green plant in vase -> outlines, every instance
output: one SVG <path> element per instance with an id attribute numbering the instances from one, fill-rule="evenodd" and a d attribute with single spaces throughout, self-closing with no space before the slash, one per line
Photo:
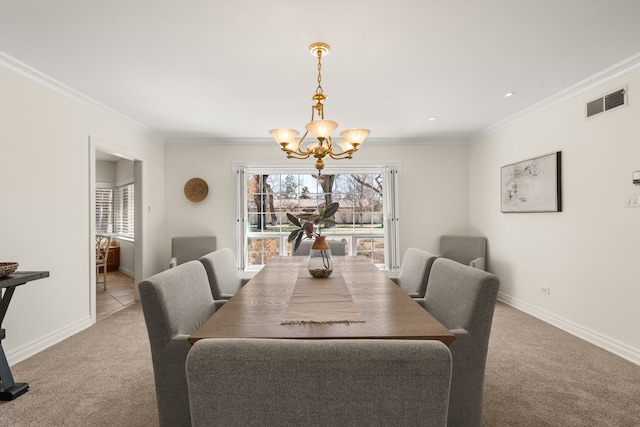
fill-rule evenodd
<path id="1" fill-rule="evenodd" d="M 322 229 L 337 224 L 331 218 L 335 215 L 340 205 L 335 201 L 324 208 L 319 210 L 317 214 L 301 214 L 295 215 L 287 213 L 288 220 L 296 227 L 289 235 L 288 241 L 293 243 L 293 251 L 297 250 L 303 238 L 315 239 L 310 253 L 309 262 L 309 272 L 314 277 L 328 277 L 333 271 L 330 251 L 329 246 L 325 240 L 325 236 L 321 235 Z M 319 264 L 313 258 L 318 258 Z"/>

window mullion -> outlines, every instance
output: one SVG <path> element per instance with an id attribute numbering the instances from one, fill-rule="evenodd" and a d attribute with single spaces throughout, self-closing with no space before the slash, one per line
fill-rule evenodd
<path id="1" fill-rule="evenodd" d="M 246 267 L 248 255 L 247 244 L 247 226 L 248 222 L 247 201 L 247 197 L 246 167 L 240 167 L 237 169 L 236 184 L 238 190 L 237 195 L 236 232 L 238 237 L 236 246 L 238 250 L 237 263 L 238 270 L 244 271 Z"/>
<path id="2" fill-rule="evenodd" d="M 384 207 L 385 225 L 385 242 L 388 242 L 385 246 L 385 264 L 387 269 L 392 270 L 399 270 L 399 220 L 397 212 L 398 195 L 397 192 L 398 185 L 397 178 L 398 169 L 395 167 L 386 167 L 384 170 L 385 179 L 383 183 L 383 196 L 385 199 Z"/>

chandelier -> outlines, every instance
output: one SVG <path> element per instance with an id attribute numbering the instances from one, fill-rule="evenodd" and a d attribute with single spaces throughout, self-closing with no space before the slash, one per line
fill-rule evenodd
<path id="1" fill-rule="evenodd" d="M 287 158 L 306 159 L 312 156 L 316 158 L 315 167 L 320 175 L 324 165 L 324 158 L 328 156 L 334 159 L 351 159 L 371 130 L 360 128 L 347 129 L 339 134 L 345 139 L 336 142 L 340 148 L 336 153 L 331 134 L 338 126 L 337 122 L 330 120 L 325 120 L 324 113 L 324 101 L 326 100 L 321 83 L 322 56 L 329 54 L 330 46 L 325 43 L 318 42 L 310 45 L 309 50 L 312 55 L 317 56 L 317 79 L 318 85 L 312 99 L 315 103 L 311 110 L 311 120 L 305 127 L 306 131 L 300 140 L 295 141 L 299 132 L 294 129 L 273 129 L 269 132 L 287 155 Z M 316 138 L 318 142 L 312 142 L 303 148 L 303 143 L 309 132 Z"/>

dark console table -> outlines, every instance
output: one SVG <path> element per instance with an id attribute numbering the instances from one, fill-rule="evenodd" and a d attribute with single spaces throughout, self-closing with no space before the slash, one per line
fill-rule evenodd
<path id="1" fill-rule="evenodd" d="M 1 383 L 0 388 L 0 400 L 13 400 L 29 390 L 29 385 L 26 383 L 15 383 L 2 346 L 2 341 L 5 337 L 5 329 L 2 329 L 2 324 L 10 302 L 16 287 L 25 284 L 30 281 L 37 280 L 43 278 L 49 277 L 49 271 L 25 272 L 18 271 L 4 277 L 0 277 L 0 288 L 5 290 L 0 299 L 0 379 Z"/>

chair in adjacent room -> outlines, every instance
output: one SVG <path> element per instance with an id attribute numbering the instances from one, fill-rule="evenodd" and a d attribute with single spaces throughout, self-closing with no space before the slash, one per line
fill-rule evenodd
<path id="1" fill-rule="evenodd" d="M 245 284 L 249 281 L 249 278 L 242 277 L 236 266 L 236 259 L 234 254 L 230 248 L 221 248 L 202 257 L 199 260 L 203 265 L 207 273 L 211 291 L 216 307 L 219 308 L 235 294 Z"/>
<path id="2" fill-rule="evenodd" d="M 469 427 L 482 426 L 483 386 L 489 339 L 499 285 L 499 279 L 492 274 L 445 258 L 439 258 L 434 261 L 430 274 L 424 301 L 426 310 L 455 335 L 455 339 L 449 348 L 452 354 L 453 366 L 448 421 L 449 427 Z"/>
<path id="3" fill-rule="evenodd" d="M 351 339 L 325 340 L 263 339 L 204 339 L 196 342 L 187 358 L 186 369 L 193 426 L 229 426 L 233 425 L 288 426 L 406 426 L 413 425 L 446 426 L 451 370 L 451 354 L 446 345 L 436 340 L 357 340 Z"/>
<path id="4" fill-rule="evenodd" d="M 190 261 L 196 260 L 205 255 L 216 250 L 217 249 L 216 236 L 183 236 L 172 238 L 171 251 L 171 258 L 169 267 L 172 268 L 180 264 Z"/>
<path id="5" fill-rule="evenodd" d="M 390 279 L 403 289 L 406 293 L 422 305 L 426 290 L 430 271 L 433 263 L 437 256 L 416 248 L 410 248 L 406 250 L 403 258 L 399 273 L 397 276 L 393 274 L 389 273 Z"/>
<path id="6" fill-rule="evenodd" d="M 327 239 L 326 242 L 328 243 L 332 256 L 341 256 L 346 255 L 346 246 L 344 242 L 340 240 L 331 240 Z M 310 254 L 310 251 L 313 244 L 314 240 L 303 240 L 300 244 L 298 248 L 293 252 L 292 256 L 306 256 Z"/>
<path id="7" fill-rule="evenodd" d="M 464 236 L 442 235 L 440 241 L 440 256 L 444 257 L 475 268 L 486 270 L 486 238 L 481 236 Z"/>
<path id="8" fill-rule="evenodd" d="M 96 280 L 99 284 L 99 278 L 100 268 L 104 269 L 103 270 L 103 289 L 106 290 L 107 284 L 107 271 L 108 255 L 110 247 L 111 241 L 111 236 L 99 234 L 96 234 Z"/>
<path id="9" fill-rule="evenodd" d="M 150 342 L 158 408 L 160 426 L 190 426 L 190 417 L 185 366 L 187 355 L 191 347 L 187 340 L 189 336 L 214 313 L 215 308 L 204 266 L 199 261 L 190 261 L 159 273 L 144 280 L 139 284 L 140 298 Z"/>

